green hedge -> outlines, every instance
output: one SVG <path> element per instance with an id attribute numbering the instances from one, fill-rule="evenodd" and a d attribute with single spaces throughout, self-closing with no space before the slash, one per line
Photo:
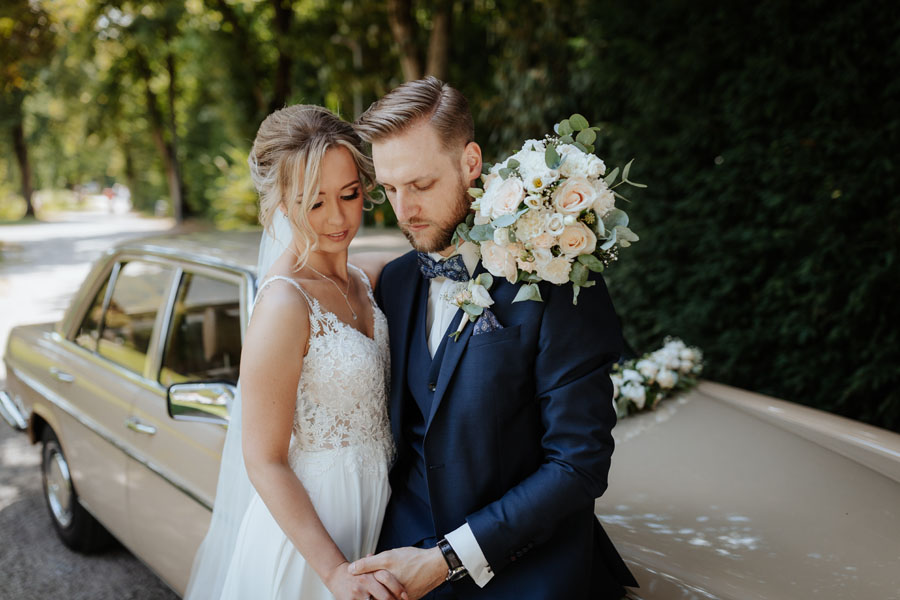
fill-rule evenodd
<path id="1" fill-rule="evenodd" d="M 656 347 L 665 335 L 676 335 L 706 351 L 708 378 L 846 415 L 900 431 L 900 176 L 895 169 L 900 156 L 900 28 L 893 4 L 872 0 L 838 5 L 816 1 L 735 3 L 677 1 L 613 3 L 586 6 L 581 27 L 596 33 L 594 40 L 571 58 L 575 97 L 588 99 L 588 119 L 613 123 L 602 151 L 623 161 L 636 156 L 633 177 L 651 186 L 628 207 L 634 230 L 642 236 L 607 277 L 628 336 L 638 350 Z"/>

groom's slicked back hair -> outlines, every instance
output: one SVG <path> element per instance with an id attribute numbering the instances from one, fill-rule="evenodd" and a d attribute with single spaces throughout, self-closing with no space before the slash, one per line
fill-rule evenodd
<path id="1" fill-rule="evenodd" d="M 367 142 L 372 143 L 402 133 L 420 121 L 427 121 L 435 128 L 442 141 L 444 148 L 449 151 L 460 150 L 474 140 L 474 125 L 468 102 L 463 94 L 451 86 L 432 76 L 407 82 L 394 89 L 373 104 L 359 117 L 354 126 L 361 138 Z"/>

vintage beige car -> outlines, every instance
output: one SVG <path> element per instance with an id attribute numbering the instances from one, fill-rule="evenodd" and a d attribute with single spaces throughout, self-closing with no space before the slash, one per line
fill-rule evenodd
<path id="1" fill-rule="evenodd" d="M 237 377 L 241 342 L 254 292 L 258 233 L 238 233 L 149 238 L 112 248 L 96 264 L 59 323 L 14 327 L 5 354 L 8 376 L 6 390 L 0 390 L 0 416 L 43 446 L 42 474 L 49 515 L 64 544 L 86 552 L 102 548 L 112 534 L 180 594 L 185 589 L 194 553 L 209 522 L 228 410 Z M 771 599 L 900 599 L 900 435 L 736 388 L 703 381 L 695 391 L 665 402 L 656 411 L 623 419 L 614 431 L 617 441 L 608 491 L 597 501 L 596 512 L 641 584 L 629 597 L 647 600 L 688 599 L 754 600 Z"/>

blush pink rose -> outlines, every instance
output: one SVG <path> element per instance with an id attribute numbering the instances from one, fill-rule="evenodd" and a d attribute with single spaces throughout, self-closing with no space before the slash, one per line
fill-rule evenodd
<path id="1" fill-rule="evenodd" d="M 559 213 L 566 214 L 577 215 L 583 211 L 591 208 L 596 198 L 596 190 L 590 181 L 583 177 L 571 177 L 564 182 L 553 194 L 553 203 Z"/>
<path id="2" fill-rule="evenodd" d="M 579 255 L 592 253 L 596 248 L 597 239 L 594 233 L 586 226 L 580 222 L 576 222 L 574 225 L 567 226 L 559 238 L 558 242 L 562 253 L 571 258 L 577 257 Z"/>
<path id="3" fill-rule="evenodd" d="M 482 262 L 485 268 L 493 275 L 497 277 L 504 277 L 513 284 L 517 278 L 516 245 L 512 245 L 508 247 L 501 246 L 491 241 L 486 241 L 481 244 Z"/>

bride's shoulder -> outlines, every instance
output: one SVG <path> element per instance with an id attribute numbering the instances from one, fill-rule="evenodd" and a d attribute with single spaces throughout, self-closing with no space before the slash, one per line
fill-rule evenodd
<path id="1" fill-rule="evenodd" d="M 401 254 L 397 252 L 381 251 L 371 251 L 369 252 L 362 252 L 353 254 L 349 260 L 350 263 L 363 271 L 374 289 L 375 285 L 376 286 L 383 270 L 386 265 L 400 256 Z"/>

